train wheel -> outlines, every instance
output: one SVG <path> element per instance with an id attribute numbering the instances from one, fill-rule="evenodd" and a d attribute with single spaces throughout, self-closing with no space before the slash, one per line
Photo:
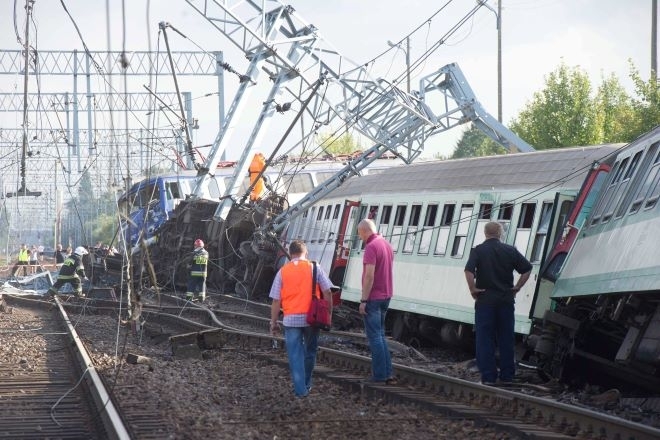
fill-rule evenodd
<path id="1" fill-rule="evenodd" d="M 409 332 L 406 325 L 403 314 L 399 313 L 396 313 L 393 323 L 392 328 L 392 332 L 391 334 L 393 339 L 400 342 L 405 342 L 409 335 Z"/>

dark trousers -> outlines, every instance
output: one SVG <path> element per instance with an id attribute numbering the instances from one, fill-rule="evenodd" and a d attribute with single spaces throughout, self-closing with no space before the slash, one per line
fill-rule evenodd
<path id="1" fill-rule="evenodd" d="M 18 261 L 14 266 L 12 270 L 12 276 L 15 276 L 18 270 L 22 267 L 23 269 L 23 276 L 27 275 L 28 267 L 28 262 L 26 261 Z"/>
<path id="2" fill-rule="evenodd" d="M 64 286 L 65 284 L 69 283 L 72 287 L 76 296 L 82 296 L 82 286 L 80 278 L 75 277 L 73 278 L 68 278 L 66 279 L 58 278 L 54 285 L 49 288 L 48 294 L 53 295 L 57 294 L 60 288 Z"/>
<path id="3" fill-rule="evenodd" d="M 495 304 L 481 304 L 477 303 L 475 307 L 476 353 L 477 365 L 480 371 L 482 382 L 496 382 L 498 375 L 498 371 L 496 363 L 496 345 L 499 350 L 499 378 L 503 381 L 511 381 L 515 375 L 514 330 L 514 303 L 502 302 Z"/>

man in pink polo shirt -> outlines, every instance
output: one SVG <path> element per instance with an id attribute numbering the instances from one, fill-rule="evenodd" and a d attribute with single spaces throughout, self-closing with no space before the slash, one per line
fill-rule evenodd
<path id="1" fill-rule="evenodd" d="M 396 379 L 393 374 L 392 364 L 388 346 L 385 336 L 385 318 L 393 292 L 393 251 L 391 245 L 377 231 L 375 223 L 369 219 L 364 219 L 358 225 L 358 236 L 366 243 L 363 255 L 362 292 L 359 312 L 364 316 L 365 330 L 372 356 L 372 376 L 371 381 L 389 384 L 396 384 Z"/>

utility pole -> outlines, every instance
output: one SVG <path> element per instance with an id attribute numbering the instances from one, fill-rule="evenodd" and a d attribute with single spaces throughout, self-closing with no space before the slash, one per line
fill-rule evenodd
<path id="1" fill-rule="evenodd" d="M 477 0 L 478 5 L 484 6 L 495 14 L 496 18 L 497 40 L 498 47 L 497 50 L 497 78 L 498 84 L 497 88 L 498 100 L 498 121 L 502 123 L 502 41 L 501 22 L 502 0 L 498 0 L 498 6 L 497 11 L 490 6 L 485 0 Z"/>
<path id="2" fill-rule="evenodd" d="M 30 62 L 29 30 L 34 0 L 26 0 L 25 6 L 26 12 L 25 40 L 24 45 L 24 66 L 23 77 L 24 81 L 23 98 L 23 130 L 20 169 L 21 184 L 16 192 L 11 192 L 6 194 L 7 197 L 34 196 L 36 197 L 41 195 L 41 191 L 28 191 L 26 184 L 26 160 L 28 145 L 28 83 Z"/>
<path id="3" fill-rule="evenodd" d="M 498 77 L 498 120 L 501 124 L 502 120 L 502 54 L 502 28 L 501 24 L 502 10 L 502 0 L 498 0 L 498 10 L 496 15 L 497 19 L 497 27 L 498 35 L 497 39 L 498 45 L 497 73 Z"/>
<path id="4" fill-rule="evenodd" d="M 651 34 L 651 79 L 657 80 L 658 76 L 657 65 L 657 25 L 658 19 L 657 0 L 652 0 L 652 20 L 651 27 L 652 25 Z"/>

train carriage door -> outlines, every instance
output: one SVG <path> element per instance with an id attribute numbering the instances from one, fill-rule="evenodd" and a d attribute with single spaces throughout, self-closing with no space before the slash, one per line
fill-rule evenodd
<path id="1" fill-rule="evenodd" d="M 549 231 L 550 222 L 553 204 L 552 202 L 543 202 L 541 211 L 534 238 L 532 249 L 529 260 L 533 263 L 539 263 L 542 258 L 542 253 L 546 240 L 546 236 Z"/>
<path id="2" fill-rule="evenodd" d="M 337 286 L 342 286 L 350 252 L 352 232 L 355 224 L 356 214 L 360 202 L 345 200 L 340 218 L 339 214 L 340 204 L 336 205 L 333 215 L 333 223 L 339 218 L 339 223 L 336 232 L 336 239 L 335 243 L 334 256 L 329 273 L 330 280 Z M 340 291 L 337 295 L 333 294 L 333 304 L 338 305 L 340 301 Z"/>
<path id="3" fill-rule="evenodd" d="M 537 231 L 537 237 L 539 250 L 539 261 L 532 261 L 541 264 L 538 280 L 528 317 L 542 319 L 545 311 L 551 309 L 551 296 L 554 286 L 555 277 L 547 277 L 548 270 L 553 271 L 549 266 L 555 265 L 559 269 L 565 258 L 566 251 L 560 255 L 553 252 L 553 242 L 555 247 L 563 241 L 567 230 L 572 227 L 569 216 L 574 208 L 573 203 L 575 196 L 563 193 L 556 193 L 554 203 L 544 203 L 542 208 L 541 217 Z M 545 230 L 545 235 L 541 238 L 539 231 Z M 533 248 L 537 248 L 536 240 Z M 532 250 L 532 258 L 536 251 Z"/>
<path id="4" fill-rule="evenodd" d="M 422 206 L 418 204 L 411 206 L 411 212 L 407 230 L 405 237 L 404 245 L 403 249 L 403 253 L 412 253 L 413 251 L 417 235 L 417 231 L 419 227 L 419 223 L 421 215 L 421 210 Z"/>
<path id="5" fill-rule="evenodd" d="M 420 244 L 418 252 L 420 254 L 426 255 L 430 252 L 431 240 L 433 235 L 438 209 L 438 204 L 428 204 L 426 210 L 423 227 L 420 238 Z"/>

